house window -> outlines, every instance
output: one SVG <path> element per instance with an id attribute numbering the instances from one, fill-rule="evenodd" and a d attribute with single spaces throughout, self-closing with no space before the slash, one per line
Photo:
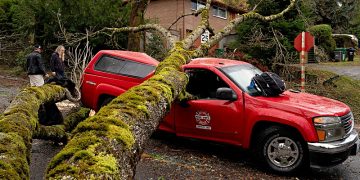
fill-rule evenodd
<path id="1" fill-rule="evenodd" d="M 221 18 L 227 19 L 227 13 L 226 9 L 215 6 L 213 6 L 212 11 L 213 16 Z"/>
<path id="2" fill-rule="evenodd" d="M 204 7 L 205 7 L 205 3 L 201 1 L 197 0 L 192 0 L 191 3 L 191 9 L 194 10 L 198 10 Z"/>

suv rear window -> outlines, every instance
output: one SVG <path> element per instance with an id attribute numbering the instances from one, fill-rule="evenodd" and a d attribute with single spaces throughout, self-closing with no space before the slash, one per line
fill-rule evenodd
<path id="1" fill-rule="evenodd" d="M 109 56 L 102 56 L 95 65 L 94 69 L 99 71 L 122 75 L 139 78 L 143 78 L 145 77 L 157 67 L 151 65 L 139 63 L 128 60 L 118 58 Z"/>

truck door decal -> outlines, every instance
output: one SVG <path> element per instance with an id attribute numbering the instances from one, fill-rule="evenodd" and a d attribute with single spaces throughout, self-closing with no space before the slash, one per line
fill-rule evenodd
<path id="1" fill-rule="evenodd" d="M 209 113 L 204 111 L 198 111 L 195 113 L 196 127 L 196 128 L 200 129 L 211 130 L 211 117 Z"/>

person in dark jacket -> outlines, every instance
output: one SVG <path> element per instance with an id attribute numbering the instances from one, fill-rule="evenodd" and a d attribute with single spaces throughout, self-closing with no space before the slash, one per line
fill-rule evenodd
<path id="1" fill-rule="evenodd" d="M 59 79 L 64 78 L 65 78 L 64 68 L 65 50 L 64 46 L 60 45 L 61 46 L 58 46 L 53 54 L 52 54 L 50 62 L 50 68 L 52 72 L 52 75 Z"/>
<path id="2" fill-rule="evenodd" d="M 27 68 L 27 73 L 30 80 L 30 85 L 33 86 L 42 86 L 44 83 L 44 76 L 47 76 L 44 65 L 42 59 L 41 54 L 42 50 L 40 45 L 35 45 L 34 47 L 34 51 L 27 56 L 26 66 Z"/>

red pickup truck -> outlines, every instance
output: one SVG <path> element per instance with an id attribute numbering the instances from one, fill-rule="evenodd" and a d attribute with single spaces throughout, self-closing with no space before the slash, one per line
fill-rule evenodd
<path id="1" fill-rule="evenodd" d="M 256 74 L 262 73 L 259 69 L 245 62 L 214 58 L 200 58 L 192 60 L 189 64 L 184 65 L 183 70 L 189 75 L 189 82 L 186 88 L 187 92 L 199 98 L 183 103 L 174 102 L 169 113 L 160 124 L 158 129 L 176 134 L 178 136 L 188 137 L 231 144 L 252 150 L 259 161 L 266 165 L 276 172 L 288 173 L 293 172 L 310 165 L 318 167 L 333 166 L 345 161 L 349 155 L 356 155 L 359 150 L 360 141 L 357 133 L 354 128 L 354 117 L 349 107 L 341 102 L 327 98 L 310 94 L 293 91 L 287 91 L 276 97 L 264 97 L 255 89 L 249 86 L 252 79 Z M 81 88 L 83 105 L 97 110 L 128 89 L 139 84 L 153 75 L 155 69 L 159 62 L 144 53 L 112 50 L 105 50 L 99 52 L 91 61 L 85 71 Z"/>

